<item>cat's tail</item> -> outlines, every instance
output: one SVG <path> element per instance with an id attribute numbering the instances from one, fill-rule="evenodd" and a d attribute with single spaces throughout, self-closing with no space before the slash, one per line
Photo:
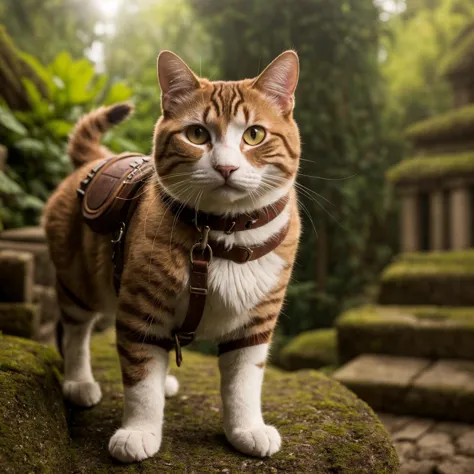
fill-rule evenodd
<path id="1" fill-rule="evenodd" d="M 125 120 L 133 111 L 133 106 L 129 103 L 121 103 L 105 107 L 101 107 L 83 116 L 77 123 L 70 136 L 68 147 L 68 153 L 75 168 L 77 168 L 88 162 L 107 157 L 107 150 L 101 146 L 100 141 L 102 137 L 109 129 Z"/>

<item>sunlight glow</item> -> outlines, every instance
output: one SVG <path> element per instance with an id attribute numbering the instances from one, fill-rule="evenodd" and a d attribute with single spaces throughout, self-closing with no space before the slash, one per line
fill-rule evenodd
<path id="1" fill-rule="evenodd" d="M 120 6 L 122 0 L 96 0 L 97 7 L 99 8 L 106 17 L 110 18 L 114 17 L 117 13 Z"/>

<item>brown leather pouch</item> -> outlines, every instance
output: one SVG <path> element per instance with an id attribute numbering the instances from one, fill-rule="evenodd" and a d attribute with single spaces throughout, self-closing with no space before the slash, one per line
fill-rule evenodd
<path id="1" fill-rule="evenodd" d="M 134 198 L 138 198 L 137 193 L 154 169 L 149 157 L 138 154 L 127 153 L 109 158 L 104 160 L 92 169 L 81 183 L 81 187 L 76 191 L 82 200 L 82 213 L 85 221 L 93 231 L 103 234 L 108 234 L 118 230 L 122 222 L 126 221 L 129 208 Z"/>

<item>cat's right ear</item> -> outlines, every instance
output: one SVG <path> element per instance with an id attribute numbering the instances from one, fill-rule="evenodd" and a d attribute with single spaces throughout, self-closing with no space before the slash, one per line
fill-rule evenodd
<path id="1" fill-rule="evenodd" d="M 157 64 L 158 74 L 158 78 L 162 93 L 162 105 L 163 111 L 169 111 L 175 104 L 179 103 L 181 98 L 196 89 L 201 87 L 198 78 L 180 57 L 170 51 L 162 51 L 158 57 Z"/>

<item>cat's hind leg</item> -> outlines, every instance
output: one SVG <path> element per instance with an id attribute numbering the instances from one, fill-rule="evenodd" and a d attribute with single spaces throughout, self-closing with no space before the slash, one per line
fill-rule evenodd
<path id="1" fill-rule="evenodd" d="M 77 405 L 84 407 L 90 407 L 95 405 L 100 402 L 102 396 L 100 386 L 95 380 L 93 376 L 90 358 L 90 339 L 95 320 L 97 319 L 98 314 L 78 307 L 74 305 L 60 303 L 61 314 L 62 334 L 61 348 L 64 359 L 64 379 L 62 387 L 65 398 Z"/>
<path id="2" fill-rule="evenodd" d="M 179 390 L 179 383 L 176 377 L 168 374 L 166 377 L 165 384 L 165 397 L 167 398 L 171 398 L 177 395 L 177 394 Z"/>

